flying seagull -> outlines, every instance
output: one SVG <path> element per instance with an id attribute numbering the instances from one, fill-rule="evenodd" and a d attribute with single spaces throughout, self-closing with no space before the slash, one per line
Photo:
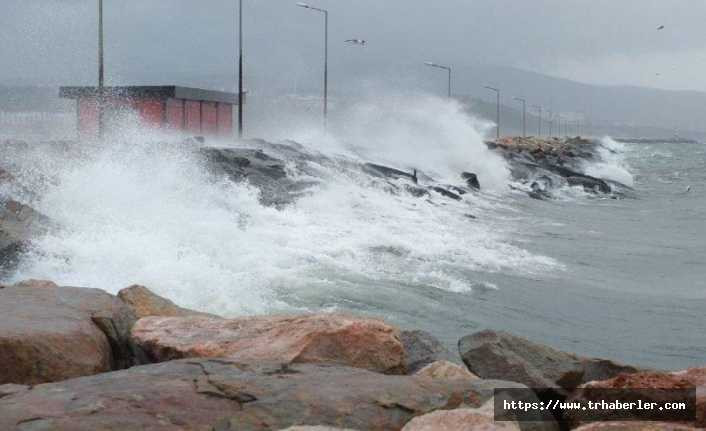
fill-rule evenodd
<path id="1" fill-rule="evenodd" d="M 344 41 L 347 43 L 365 46 L 367 43 L 367 41 L 360 39 L 351 39 Z"/>
<path id="2" fill-rule="evenodd" d="M 664 25 L 660 25 L 657 29 L 658 30 L 662 30 L 666 27 Z"/>

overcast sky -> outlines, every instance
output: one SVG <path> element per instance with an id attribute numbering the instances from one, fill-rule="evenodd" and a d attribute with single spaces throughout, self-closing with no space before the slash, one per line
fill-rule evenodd
<path id="1" fill-rule="evenodd" d="M 331 10 L 331 72 L 340 81 L 378 72 L 388 78 L 392 70 L 402 82 L 412 77 L 431 72 L 419 64 L 425 60 L 444 62 L 463 68 L 479 64 L 511 66 L 590 83 L 619 84 L 706 91 L 706 0 L 311 0 L 312 4 Z M 234 66 L 236 0 L 105 0 L 106 28 L 106 56 L 109 79 L 116 83 L 170 83 L 190 74 L 233 74 Z M 0 83 L 85 84 L 96 82 L 96 0 L 2 0 L 0 7 Z M 252 85 L 296 87 L 314 84 L 320 75 L 322 16 L 295 6 L 295 0 L 245 0 L 248 74 Z M 370 41 L 367 48 L 344 45 L 343 40 L 356 37 Z"/>

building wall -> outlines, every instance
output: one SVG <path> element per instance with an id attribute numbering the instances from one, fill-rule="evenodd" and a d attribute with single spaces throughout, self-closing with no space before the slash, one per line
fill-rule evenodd
<path id="1" fill-rule="evenodd" d="M 126 111 L 135 111 L 143 122 L 147 125 L 158 128 L 166 127 L 172 130 L 182 131 L 188 134 L 198 135 L 225 136 L 230 137 L 233 133 L 233 106 L 227 103 L 205 102 L 188 100 L 170 99 L 165 100 L 145 99 L 132 100 L 123 98 L 114 98 L 106 101 L 106 109 L 104 113 L 104 123 L 107 129 L 119 126 L 120 114 Z M 98 137 L 99 127 L 98 100 L 94 97 L 79 98 L 77 110 L 79 135 L 81 139 L 94 139 Z"/>
<path id="2" fill-rule="evenodd" d="M 80 139 L 94 139 L 98 137 L 99 127 L 99 118 L 98 101 L 94 98 L 83 98 L 78 100 L 77 116 L 78 114 L 78 127 Z"/>
<path id="3" fill-rule="evenodd" d="M 208 135 L 216 135 L 218 132 L 218 110 L 217 103 L 211 102 L 201 102 L 202 106 L 202 133 Z"/>
<path id="4" fill-rule="evenodd" d="M 139 114 L 142 121 L 147 125 L 153 127 L 160 128 L 165 125 L 165 118 L 166 114 L 165 109 L 165 102 L 159 100 L 141 99 L 134 101 L 134 107 Z"/>
<path id="5" fill-rule="evenodd" d="M 229 104 L 219 103 L 218 106 L 218 135 L 226 137 L 231 137 L 233 134 L 233 106 Z"/>
<path id="6" fill-rule="evenodd" d="M 176 130 L 184 130 L 185 122 L 184 108 L 185 104 L 183 100 L 173 99 L 169 98 L 166 103 L 166 124 L 169 129 Z"/>
<path id="7" fill-rule="evenodd" d="M 196 101 L 185 101 L 185 112 L 186 116 L 185 127 L 186 125 L 185 132 L 197 133 L 201 133 L 201 106 L 200 102 Z"/>

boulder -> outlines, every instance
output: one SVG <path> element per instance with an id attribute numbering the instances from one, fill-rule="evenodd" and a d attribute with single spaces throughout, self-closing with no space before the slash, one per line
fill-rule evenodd
<path id="1" fill-rule="evenodd" d="M 31 239 L 45 233 L 49 225 L 49 219 L 28 206 L 13 200 L 4 200 L 0 199 L 0 276 L 13 270 L 16 266 L 22 253 L 26 250 Z"/>
<path id="2" fill-rule="evenodd" d="M 406 353 L 406 368 L 409 373 L 414 373 L 426 366 L 434 362 L 442 360 L 452 360 L 452 355 L 444 345 L 436 338 L 428 332 L 419 330 L 406 330 L 401 332 L 400 338 Z"/>
<path id="3" fill-rule="evenodd" d="M 171 301 L 167 299 L 157 295 L 144 286 L 134 285 L 133 286 L 123 289 L 118 293 L 118 297 L 132 310 L 138 319 L 151 316 L 177 317 L 190 316 L 197 316 L 218 318 L 218 316 L 187 309 L 178 306 Z"/>
<path id="4" fill-rule="evenodd" d="M 480 378 L 471 373 L 465 368 L 456 364 L 446 361 L 438 361 L 428 365 L 414 374 L 417 376 L 441 381 L 456 380 L 476 380 Z"/>
<path id="5" fill-rule="evenodd" d="M 645 389 L 696 389 L 696 420 L 695 425 L 702 428 L 706 428 L 706 368 L 695 368 L 687 370 L 672 372 L 643 372 L 628 374 L 621 374 L 611 379 L 589 382 L 579 388 L 572 396 L 572 400 L 581 401 L 595 401 L 595 396 L 600 396 L 600 392 L 596 393 L 596 389 L 607 389 L 611 390 L 624 389 L 634 390 Z M 654 402 L 675 401 L 664 399 L 664 394 L 659 392 L 644 391 L 639 393 L 639 398 L 645 402 Z M 575 424 L 579 424 L 579 419 L 575 417 L 570 417 L 569 422 Z M 625 397 L 635 397 L 634 394 L 626 393 Z M 624 401 L 635 401 L 630 398 Z M 637 419 L 644 419 L 644 416 Z M 645 412 L 637 412 L 643 414 Z"/>
<path id="6" fill-rule="evenodd" d="M 336 363 L 386 373 L 401 373 L 405 371 L 405 354 L 398 330 L 380 320 L 335 314 L 318 314 L 299 316 L 264 316 L 240 318 L 230 320 L 199 317 L 148 317 L 138 320 L 132 331 L 133 339 L 153 360 L 159 362 L 190 357 L 227 357 L 246 362 L 257 361 L 269 361 L 289 364 L 298 363 Z"/>
<path id="7" fill-rule="evenodd" d="M 263 205 L 272 206 L 280 208 L 292 203 L 301 192 L 311 186 L 311 182 L 294 181 L 287 174 L 287 169 L 284 161 L 273 157 L 259 149 L 229 148 L 215 148 L 205 147 L 198 150 L 199 154 L 205 159 L 209 168 L 218 175 L 224 175 L 234 182 L 246 182 L 260 190 L 260 200 Z"/>
<path id="8" fill-rule="evenodd" d="M 587 176 L 570 176 L 566 178 L 566 179 L 570 186 L 582 186 L 586 192 L 598 193 L 599 192 L 609 194 L 612 190 L 610 186 L 603 180 Z"/>
<path id="9" fill-rule="evenodd" d="M 461 175 L 464 180 L 469 188 L 477 190 L 481 189 L 480 188 L 480 184 L 476 174 L 467 172 L 463 172 Z"/>
<path id="10" fill-rule="evenodd" d="M 99 373 L 126 367 L 135 363 L 135 354 L 129 342 L 129 333 L 132 325 L 136 320 L 131 310 L 115 297 L 101 290 L 71 287 L 59 287 L 50 282 L 38 281 L 30 281 L 0 288 L 0 370 L 0 384 L 11 383 L 32 385 Z"/>
<path id="11" fill-rule="evenodd" d="M 450 191 L 440 186 L 433 186 L 429 188 L 438 193 L 447 198 L 448 198 L 459 201 L 463 198 L 458 194 Z"/>
<path id="12" fill-rule="evenodd" d="M 369 431 L 400 430 L 411 418 L 440 409 L 453 409 L 461 406 L 464 400 L 478 397 L 471 381 L 443 385 L 410 376 L 390 376 L 350 367 L 322 364 L 270 365 L 262 363 L 248 365 L 231 360 L 215 359 L 189 359 L 136 367 L 125 370 L 37 386 L 0 398 L 0 430 L 45 429 L 55 431 L 158 431 L 191 430 L 242 431 L 277 430 L 312 424 Z"/>
<path id="13" fill-rule="evenodd" d="M 370 163 L 366 163 L 362 165 L 363 171 L 373 176 L 386 178 L 393 179 L 406 179 L 411 181 L 416 184 L 418 182 L 418 178 L 416 170 L 410 173 L 386 166 Z"/>
<path id="14" fill-rule="evenodd" d="M 596 422 L 588 424 L 575 428 L 575 431 L 691 431 L 699 429 L 686 425 L 675 423 L 655 422 L 633 421 L 610 421 L 608 422 Z"/>
<path id="15" fill-rule="evenodd" d="M 336 428 L 324 426 L 293 426 L 281 431 L 356 431 L 350 429 Z"/>
<path id="16" fill-rule="evenodd" d="M 464 362 L 470 371 L 484 379 L 500 378 L 518 382 L 533 388 L 542 388 L 553 389 L 549 396 L 561 395 L 566 397 L 573 389 L 590 380 L 610 378 L 621 373 L 633 373 L 639 371 L 637 368 L 602 359 L 585 358 L 548 347 L 502 331 L 485 330 L 462 338 L 459 342 L 459 351 Z"/>
<path id="17" fill-rule="evenodd" d="M 496 430 L 519 431 L 520 427 L 515 422 L 505 421 L 493 421 L 492 410 L 490 415 L 478 412 L 477 409 L 463 408 L 464 409 L 443 410 L 430 413 L 413 419 L 401 431 L 491 431 Z"/>

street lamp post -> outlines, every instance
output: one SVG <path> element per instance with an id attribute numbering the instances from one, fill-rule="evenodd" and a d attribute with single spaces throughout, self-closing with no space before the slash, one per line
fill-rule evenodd
<path id="1" fill-rule="evenodd" d="M 319 12 L 324 14 L 325 23 L 324 34 L 324 98 L 323 105 L 324 127 L 326 130 L 328 119 L 328 38 L 329 16 L 328 10 L 311 6 L 305 3 L 299 2 L 297 6 Z"/>
<path id="2" fill-rule="evenodd" d="M 98 74 L 98 90 L 99 94 L 98 101 L 98 129 L 99 138 L 103 139 L 104 131 L 104 110 L 105 106 L 104 81 L 105 74 L 104 63 L 104 37 L 103 14 L 103 0 L 98 0 L 98 57 L 99 67 Z"/>
<path id="3" fill-rule="evenodd" d="M 500 138 L 500 90 L 497 88 L 492 87 L 488 86 L 483 87 L 496 93 L 496 135 L 498 141 Z"/>
<path id="4" fill-rule="evenodd" d="M 523 109 L 523 138 L 527 138 L 526 129 L 526 99 L 517 97 L 513 99 L 522 103 Z"/>
<path id="5" fill-rule="evenodd" d="M 543 119 L 542 114 L 542 110 L 543 110 L 542 106 L 536 105 L 534 105 L 532 106 L 538 110 L 538 137 L 542 138 L 541 137 L 542 131 L 542 121 Z"/>
<path id="6" fill-rule="evenodd" d="M 452 68 L 449 66 L 441 65 L 436 63 L 430 62 L 425 62 L 424 64 L 430 67 L 432 67 L 445 70 L 448 72 L 448 97 L 451 98 L 452 96 Z"/>
<path id="7" fill-rule="evenodd" d="M 549 138 L 552 138 L 553 136 L 554 116 L 554 114 L 552 110 L 550 110 L 548 111 L 549 115 L 549 135 L 548 133 Z"/>
<path id="8" fill-rule="evenodd" d="M 242 140 L 243 134 L 243 123 L 244 117 L 243 115 L 244 77 L 243 42 L 243 4 L 242 0 L 239 0 L 238 20 L 239 22 L 239 49 L 238 72 L 238 138 Z"/>

